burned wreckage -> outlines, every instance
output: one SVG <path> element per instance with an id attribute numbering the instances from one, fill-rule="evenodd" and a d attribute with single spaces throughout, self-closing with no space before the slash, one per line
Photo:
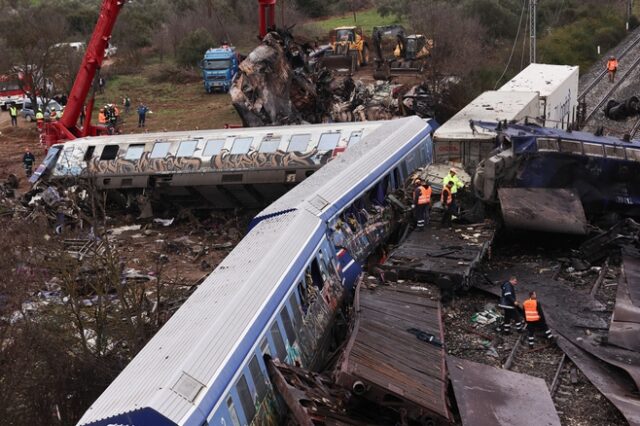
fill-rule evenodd
<path id="1" fill-rule="evenodd" d="M 529 125 L 481 122 L 473 122 L 471 126 L 496 131 L 498 135 L 496 141 L 498 148 L 478 165 L 473 184 L 476 195 L 485 202 L 492 203 L 499 201 L 506 224 L 521 228 L 544 231 L 580 234 L 585 235 L 588 230 L 588 222 L 612 225 L 623 217 L 640 217 L 640 142 L 624 140 L 582 132 L 545 128 Z"/>
<path id="2" fill-rule="evenodd" d="M 434 97 L 425 85 L 407 87 L 380 81 L 374 84 L 366 84 L 349 76 L 339 76 L 321 66 L 322 49 L 314 49 L 309 46 L 296 43 L 288 30 L 268 33 L 260 45 L 250 53 L 240 65 L 239 72 L 230 91 L 233 104 L 240 116 L 245 127 L 309 123 L 361 121 L 390 119 L 394 117 L 414 114 L 425 118 L 434 116 Z"/>

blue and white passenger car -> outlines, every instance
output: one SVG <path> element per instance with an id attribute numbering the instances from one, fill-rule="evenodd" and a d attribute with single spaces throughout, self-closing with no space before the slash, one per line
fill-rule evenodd
<path id="1" fill-rule="evenodd" d="M 354 259 L 361 259 L 385 233 L 385 225 L 377 224 L 388 211 L 384 195 L 400 187 L 413 169 L 430 161 L 433 124 L 414 117 L 387 122 L 346 152 L 332 161 L 256 217 L 248 234 L 131 362 L 81 418 L 79 425 L 120 425 L 137 426 L 278 424 L 283 414 L 266 370 L 265 356 L 313 369 L 319 367 L 326 358 L 332 339 L 332 324 L 354 275 L 346 273 L 336 253 L 348 253 Z"/>

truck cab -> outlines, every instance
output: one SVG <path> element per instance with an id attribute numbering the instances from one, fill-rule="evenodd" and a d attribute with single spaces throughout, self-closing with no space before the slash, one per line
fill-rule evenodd
<path id="1" fill-rule="evenodd" d="M 239 63 L 235 48 L 231 46 L 223 45 L 222 47 L 209 49 L 205 53 L 201 65 L 203 77 L 204 88 L 208 93 L 212 93 L 216 90 L 220 90 L 223 92 L 228 92 L 232 83 L 233 78 L 237 74 Z"/>

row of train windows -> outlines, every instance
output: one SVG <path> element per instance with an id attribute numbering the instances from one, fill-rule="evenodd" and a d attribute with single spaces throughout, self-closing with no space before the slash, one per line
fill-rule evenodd
<path id="1" fill-rule="evenodd" d="M 262 367 L 258 358 L 255 354 L 245 370 L 235 384 L 235 394 L 231 391 L 226 398 L 226 407 L 233 425 L 238 426 L 251 423 L 257 413 L 257 409 L 265 398 L 268 390 L 268 383 L 266 373 L 266 365 Z M 288 299 L 288 307 L 284 306 L 280 312 L 279 317 L 282 327 L 276 319 L 269 329 L 268 335 L 263 338 L 260 344 L 259 353 L 262 357 L 272 355 L 284 362 L 287 357 L 287 345 L 292 346 L 296 340 L 295 327 L 302 327 L 302 311 L 295 290 Z M 249 382 L 253 383 L 253 388 L 249 387 Z M 294 315 L 290 315 L 289 309 Z M 286 344 L 283 336 L 286 336 Z"/>
<path id="2" fill-rule="evenodd" d="M 311 140 L 311 134 L 300 134 L 291 136 L 286 152 L 305 152 Z M 333 149 L 338 145 L 341 135 L 340 131 L 331 133 L 323 133 L 320 137 L 317 147 L 318 151 L 328 151 Z M 201 156 L 208 157 L 218 155 L 222 150 L 225 144 L 225 139 L 211 139 L 206 141 Z M 250 137 L 239 137 L 234 140 L 230 150 L 230 154 L 245 154 L 249 152 L 254 138 Z M 277 151 L 282 139 L 267 136 L 263 138 L 257 149 L 259 153 L 273 153 Z M 196 151 L 199 140 L 188 140 L 180 143 L 176 153 L 176 157 L 192 157 Z M 154 145 L 150 155 L 150 159 L 158 159 L 166 157 L 169 153 L 172 143 L 157 141 Z M 136 161 L 141 158 L 145 150 L 145 144 L 133 144 L 128 146 L 127 150 L 124 156 L 126 160 Z M 113 160 L 118 156 L 119 145 L 106 145 L 101 153 L 100 160 Z M 353 131 L 349 138 L 348 145 L 358 143 L 362 136 L 362 131 Z M 85 154 L 85 161 L 89 161 L 93 155 L 94 147 L 90 147 Z"/>

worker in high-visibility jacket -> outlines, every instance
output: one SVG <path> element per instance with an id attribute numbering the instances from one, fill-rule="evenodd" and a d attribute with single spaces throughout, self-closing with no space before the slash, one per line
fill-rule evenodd
<path id="1" fill-rule="evenodd" d="M 41 109 L 38 109 L 35 115 L 37 128 L 38 130 L 42 130 L 45 117 L 44 114 Z"/>
<path id="2" fill-rule="evenodd" d="M 443 227 L 452 227 L 452 218 L 454 206 L 453 199 L 452 189 L 453 185 L 454 185 L 452 181 L 448 181 L 443 187 L 441 194 L 441 201 L 443 212 L 442 221 L 441 223 Z"/>
<path id="3" fill-rule="evenodd" d="M 420 178 L 415 179 L 416 187 L 413 194 L 413 205 L 416 222 L 416 231 L 423 231 L 425 224 L 429 223 L 432 189 L 429 184 Z"/>
<path id="4" fill-rule="evenodd" d="M 545 337 L 549 340 L 553 340 L 554 337 L 551 331 L 548 327 L 545 321 L 541 305 L 537 300 L 535 290 L 529 293 L 529 299 L 528 299 L 522 303 L 528 335 L 528 344 L 531 349 L 534 345 L 534 337 L 536 330 L 544 331 Z"/>
<path id="5" fill-rule="evenodd" d="M 10 107 L 9 105 L 9 110 L 11 122 L 12 127 L 16 127 L 18 126 L 17 119 L 18 113 L 18 109 L 15 103 L 11 103 Z"/>
<path id="6" fill-rule="evenodd" d="M 609 60 L 607 62 L 606 68 L 610 82 L 614 82 L 618 66 L 618 62 L 616 58 L 614 56 L 610 56 Z"/>
<path id="7" fill-rule="evenodd" d="M 516 288 L 518 281 L 515 276 L 511 276 L 508 281 L 505 281 L 501 286 L 501 295 L 498 307 L 500 307 L 503 311 L 503 323 L 498 327 L 497 331 L 502 332 L 507 335 L 511 333 L 511 323 L 515 321 L 515 326 L 517 331 L 522 331 L 524 326 L 518 308 L 519 303 L 517 299 Z"/>
<path id="8" fill-rule="evenodd" d="M 107 119 L 105 114 L 105 110 L 104 108 L 100 108 L 98 114 L 98 123 L 101 124 L 105 124 L 107 123 Z"/>
<path id="9" fill-rule="evenodd" d="M 458 190 L 463 188 L 465 186 L 462 182 L 457 176 L 457 172 L 455 168 L 450 168 L 449 172 L 443 179 L 443 187 L 447 185 L 448 181 L 453 183 L 451 190 L 452 195 L 454 199 Z"/>

